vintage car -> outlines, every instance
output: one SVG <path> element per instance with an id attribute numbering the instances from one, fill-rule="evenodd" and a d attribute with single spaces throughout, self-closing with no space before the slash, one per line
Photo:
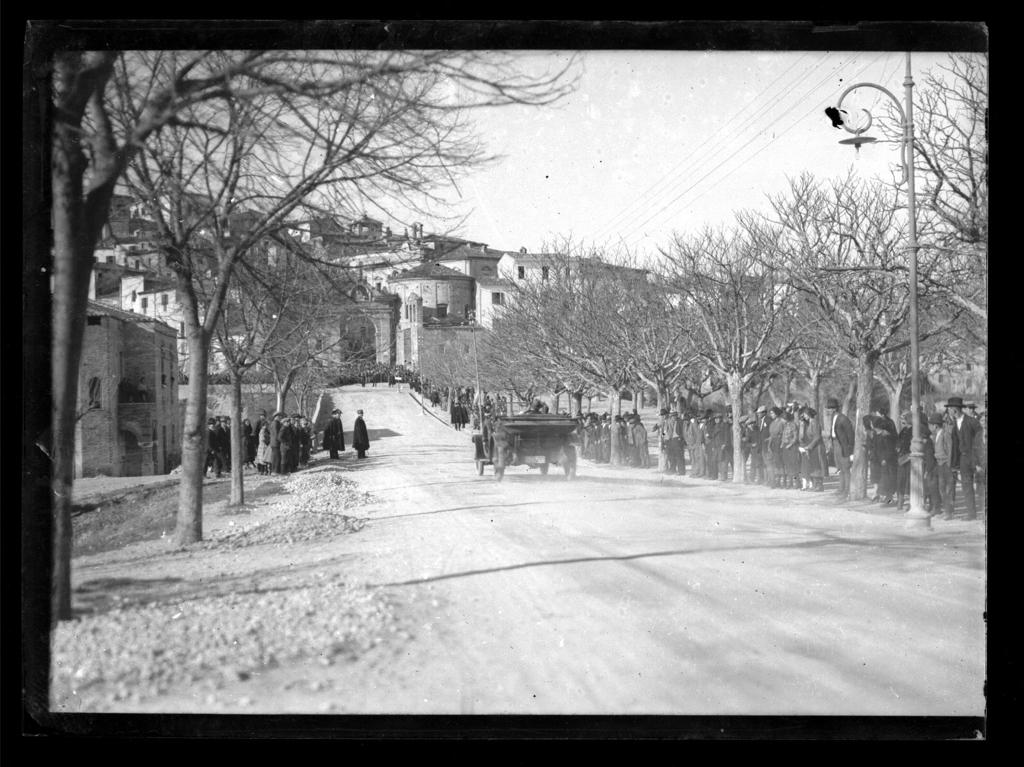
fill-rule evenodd
<path id="1" fill-rule="evenodd" d="M 507 466 L 524 465 L 539 468 L 541 474 L 547 474 L 551 464 L 560 465 L 567 479 L 576 477 L 576 450 L 574 445 L 577 422 L 569 416 L 540 413 L 530 413 L 512 416 L 485 417 L 481 431 L 473 435 L 477 473 L 482 476 L 485 465 L 493 465 L 495 477 L 500 481 Z"/>

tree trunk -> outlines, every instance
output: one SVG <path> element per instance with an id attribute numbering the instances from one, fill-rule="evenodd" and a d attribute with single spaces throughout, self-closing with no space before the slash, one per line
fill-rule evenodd
<path id="1" fill-rule="evenodd" d="M 231 448 L 231 480 L 229 506 L 236 507 L 244 504 L 243 468 L 246 447 L 243 440 L 242 431 L 242 375 L 232 370 L 231 377 L 231 426 L 230 430 Z"/>
<path id="2" fill-rule="evenodd" d="M 843 412 L 850 418 L 857 391 L 857 380 L 855 376 L 850 382 L 842 404 Z"/>
<path id="3" fill-rule="evenodd" d="M 78 138 L 61 135 L 52 144 L 52 208 L 54 260 L 51 316 L 52 328 L 52 430 L 51 453 L 53 464 L 52 479 L 53 579 L 51 583 L 51 621 L 71 619 L 71 557 L 72 535 L 71 512 L 75 454 L 75 433 L 79 375 L 83 347 L 89 283 L 93 260 L 93 245 L 82 199 L 82 176 L 84 161 L 78 149 Z"/>
<path id="4" fill-rule="evenodd" d="M 207 369 L 210 344 L 209 334 L 201 327 L 187 327 L 194 322 L 186 318 L 190 360 L 189 379 L 189 393 L 182 432 L 182 469 L 180 485 L 178 511 L 173 541 L 175 545 L 180 547 L 202 540 L 202 498 L 207 446 L 205 422 L 208 396 L 208 376 Z"/>
<path id="5" fill-rule="evenodd" d="M 816 370 L 811 370 L 809 374 L 813 407 L 817 414 L 816 421 L 820 432 L 823 428 L 823 419 L 824 409 L 821 405 L 821 387 L 822 375 L 820 371 Z"/>
<path id="6" fill-rule="evenodd" d="M 561 392 L 557 392 L 554 394 L 553 409 L 553 413 L 558 414 L 559 413 L 560 405 Z"/>
<path id="7" fill-rule="evenodd" d="M 733 441 L 733 483 L 743 483 L 745 479 L 745 464 L 742 452 L 742 427 L 740 420 L 742 413 L 742 404 L 743 382 L 741 376 L 735 373 L 729 373 L 726 377 L 726 387 L 731 406 L 733 421 L 732 425 Z"/>
<path id="8" fill-rule="evenodd" d="M 857 375 L 856 379 L 857 393 L 857 407 L 854 419 L 855 433 L 855 443 L 851 474 L 850 500 L 862 500 L 867 497 L 868 469 L 865 440 L 866 436 L 862 420 L 870 411 L 871 397 L 874 381 L 874 372 L 877 356 L 871 353 L 862 353 L 857 362 Z"/>
<path id="9" fill-rule="evenodd" d="M 582 416 L 583 412 L 582 403 L 583 394 L 582 390 L 573 393 L 574 410 L 573 415 L 578 417 Z"/>

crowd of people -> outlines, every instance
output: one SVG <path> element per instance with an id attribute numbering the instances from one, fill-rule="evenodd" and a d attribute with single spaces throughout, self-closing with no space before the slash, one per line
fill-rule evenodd
<path id="1" fill-rule="evenodd" d="M 290 474 L 308 465 L 317 448 L 317 433 L 311 420 L 304 415 L 279 412 L 268 418 L 264 410 L 253 424 L 249 417 L 242 420 L 243 468 L 252 468 L 260 475 Z M 219 477 L 231 471 L 231 419 L 227 415 L 208 418 L 205 475 Z M 345 449 L 344 434 L 340 409 L 335 409 L 323 432 L 321 447 L 328 451 L 331 459 L 337 459 Z M 359 409 L 353 427 L 353 447 L 359 459 L 365 458 L 370 446 L 368 430 L 365 423 L 363 410 Z"/>
<path id="2" fill-rule="evenodd" d="M 773 488 L 822 493 L 833 466 L 838 477 L 835 503 L 848 501 L 855 439 L 854 423 L 841 411 L 838 400 L 828 398 L 823 419 L 812 406 L 791 402 L 781 407 L 760 407 L 740 418 L 742 470 L 745 481 Z M 945 404 L 944 413 L 919 414 L 922 446 L 925 511 L 952 519 L 957 484 L 962 488 L 968 519 L 977 518 L 978 508 L 985 509 L 986 442 L 987 414 L 953 396 Z M 735 476 L 733 418 L 729 409 L 714 408 L 699 412 L 662 409 L 652 430 L 667 473 L 725 481 Z M 908 510 L 911 466 L 912 413 L 903 413 L 899 429 L 881 408 L 863 418 L 871 502 Z M 623 466 L 648 467 L 651 463 L 648 434 L 637 411 L 623 415 L 595 414 L 577 416 L 582 457 L 600 463 L 610 463 L 615 455 Z"/>
<path id="3" fill-rule="evenodd" d="M 311 420 L 300 414 L 275 413 L 270 419 L 263 410 L 254 424 L 250 418 L 242 419 L 243 468 L 251 468 L 262 475 L 291 473 L 308 465 L 311 455 L 315 450 L 316 434 Z M 214 474 L 217 478 L 231 471 L 231 419 L 227 415 L 208 418 L 207 440 L 206 475 Z"/>

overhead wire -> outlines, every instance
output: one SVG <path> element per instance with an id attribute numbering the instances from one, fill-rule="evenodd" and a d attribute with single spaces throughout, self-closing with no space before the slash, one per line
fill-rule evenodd
<path id="1" fill-rule="evenodd" d="M 792 105 L 756 134 L 741 145 L 727 157 L 691 184 L 678 195 L 650 214 L 635 226 L 628 230 L 621 240 L 626 242 L 658 216 L 674 205 L 713 173 L 724 165 L 794 111 L 800 103 L 805 101 L 823 86 L 834 75 L 830 71 L 826 76 L 817 82 Z M 885 53 L 882 53 L 859 71 L 863 72 L 877 61 Z M 762 148 L 746 159 L 747 161 L 759 154 Z M 818 108 L 817 102 L 806 114 Z M 803 116 L 785 130 L 789 131 Z M 731 171 L 726 176 L 737 170 L 738 166 Z M 780 133 L 768 143 L 777 139 Z M 845 61 L 836 66 L 842 66 Z M 719 183 L 721 179 L 713 183 Z"/>
<path id="2" fill-rule="evenodd" d="M 670 188 L 678 182 L 674 177 L 686 172 L 692 172 L 710 156 L 714 155 L 719 150 L 713 149 L 710 153 L 699 155 L 700 150 L 713 141 L 720 138 L 720 133 L 714 133 L 706 138 L 702 143 L 679 161 L 628 205 L 621 209 L 598 230 L 594 239 L 598 239 L 607 232 L 612 232 L 635 212 L 643 208 L 644 200 L 668 180 Z M 762 109 L 770 107 L 772 103 L 771 89 L 807 56 L 811 52 L 806 52 L 798 58 L 769 84 L 763 91 L 761 98 L 766 101 Z M 812 66 L 800 78 L 786 84 L 779 92 L 786 92 L 797 86 L 814 70 Z M 733 123 L 751 108 L 743 104 L 725 124 Z M 657 192 L 661 195 L 667 189 Z"/>
<path id="3" fill-rule="evenodd" d="M 810 115 L 822 108 L 822 102 L 815 104 L 787 127 L 773 135 L 766 143 L 751 155 L 744 160 L 746 161 L 752 160 L 764 151 L 772 144 L 790 131 Z M 709 192 L 738 170 L 743 165 L 741 164 L 720 176 L 699 194 L 687 203 L 691 205 L 701 199 Z M 875 63 L 881 55 L 860 69 L 858 76 Z"/>

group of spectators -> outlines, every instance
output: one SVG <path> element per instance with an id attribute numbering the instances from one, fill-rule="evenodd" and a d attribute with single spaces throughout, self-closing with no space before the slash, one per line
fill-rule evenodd
<path id="1" fill-rule="evenodd" d="M 830 398 L 822 420 L 813 407 L 793 402 L 770 408 L 762 406 L 740 418 L 741 452 L 745 481 L 775 488 L 822 493 L 832 466 L 840 479 L 835 502 L 848 501 L 855 435 L 853 422 L 841 412 L 838 400 Z M 976 519 L 979 504 L 984 511 L 987 462 L 987 414 L 953 396 L 944 405 L 944 413 L 919 414 L 924 487 L 924 510 L 951 519 L 957 483 L 962 489 L 969 519 Z M 666 473 L 685 475 L 688 468 L 692 477 L 726 481 L 735 475 L 733 417 L 727 409 L 708 409 L 703 412 L 662 409 L 653 429 Z M 881 408 L 863 418 L 870 483 L 874 486 L 869 501 L 903 510 L 909 507 L 912 429 L 912 413 L 903 413 L 899 429 Z M 624 415 L 579 415 L 577 432 L 584 458 L 606 464 L 617 456 L 619 463 L 642 468 L 650 465 L 647 430 L 636 412 Z"/>
<path id="2" fill-rule="evenodd" d="M 255 424 L 248 418 L 243 419 L 241 424 L 244 453 L 242 465 L 256 470 L 261 475 L 288 474 L 308 465 L 315 443 L 316 436 L 311 420 L 300 414 L 276 413 L 268 420 L 266 411 L 262 411 Z M 208 418 L 207 441 L 207 451 L 205 473 L 208 477 L 212 471 L 217 478 L 231 471 L 231 440 L 230 433 L 231 419 L 227 415 Z"/>

